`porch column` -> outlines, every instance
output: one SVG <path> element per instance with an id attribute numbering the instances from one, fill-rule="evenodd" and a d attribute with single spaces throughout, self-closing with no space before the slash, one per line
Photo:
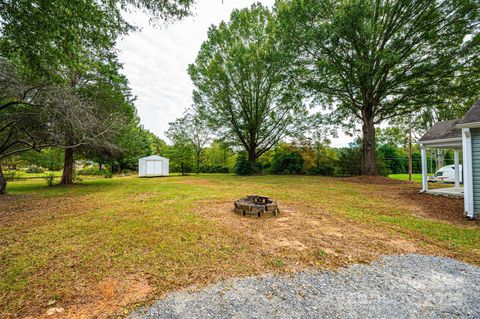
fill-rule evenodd
<path id="1" fill-rule="evenodd" d="M 455 149 L 454 152 L 454 158 L 455 176 L 455 187 L 459 188 L 460 186 L 460 175 L 459 152 L 460 151 Z"/>
<path id="2" fill-rule="evenodd" d="M 422 144 L 420 144 L 421 154 L 422 177 L 422 188 L 421 192 L 427 192 L 428 190 L 428 175 L 427 158 L 427 154 L 425 146 Z"/>
<path id="3" fill-rule="evenodd" d="M 473 178 L 472 152 L 471 133 L 469 128 L 463 128 L 462 131 L 463 155 L 463 167 L 464 189 L 464 202 L 465 210 L 467 217 L 472 218 L 474 217 Z"/>

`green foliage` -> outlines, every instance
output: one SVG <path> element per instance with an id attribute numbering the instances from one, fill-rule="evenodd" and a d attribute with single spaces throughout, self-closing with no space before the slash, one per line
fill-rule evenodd
<path id="1" fill-rule="evenodd" d="M 378 175 L 384 176 L 388 176 L 389 175 L 393 172 L 391 168 L 388 164 L 385 159 L 385 154 L 377 151 L 376 164 L 377 171 Z"/>
<path id="2" fill-rule="evenodd" d="M 18 174 L 16 170 L 8 170 L 4 172 L 3 173 L 4 178 L 8 181 L 12 181 L 16 179 Z"/>
<path id="3" fill-rule="evenodd" d="M 311 150 L 313 154 L 313 166 L 308 169 L 308 173 L 313 175 L 317 175 L 332 176 L 336 174 L 337 159 L 337 155 L 335 151 L 330 147 L 331 141 L 324 136 L 323 136 L 322 132 L 318 131 L 314 135 L 311 144 Z"/>
<path id="4" fill-rule="evenodd" d="M 104 177 L 108 179 L 112 178 L 113 177 L 113 173 L 111 171 L 105 170 L 103 173 Z"/>
<path id="5" fill-rule="evenodd" d="M 93 166 L 88 166 L 86 167 L 85 167 L 76 171 L 77 176 L 78 175 L 87 176 L 100 176 L 104 174 L 106 172 L 101 170 Z"/>
<path id="6" fill-rule="evenodd" d="M 122 11 L 128 5 L 132 5 L 140 9 L 146 9 L 155 17 L 165 20 L 184 17 L 188 14 L 193 0 L 124 0 L 118 1 L 100 0 L 96 1 L 92 0 L 75 1 L 65 0 L 39 1 L 33 4 L 27 0 L 19 1 L 1 1 L 0 6 L 0 33 L 2 37 L 0 44 L 0 51 L 4 56 L 8 56 L 21 63 L 22 67 L 37 78 L 54 80 L 59 82 L 68 81 L 63 74 L 75 71 L 82 73 L 100 60 L 92 58 L 107 55 L 113 55 L 115 43 L 118 37 L 134 29 L 123 18 Z"/>
<path id="7" fill-rule="evenodd" d="M 408 163 L 407 158 L 400 155 L 398 149 L 395 145 L 389 144 L 383 144 L 377 148 L 378 161 L 383 161 L 384 165 L 383 166 L 384 168 L 382 172 L 379 173 L 382 175 L 387 176 L 391 174 L 400 174 L 408 172 Z"/>
<path id="8" fill-rule="evenodd" d="M 224 166 L 216 165 L 201 165 L 199 168 L 198 173 L 227 173 L 229 172 L 229 168 Z"/>
<path id="9" fill-rule="evenodd" d="M 299 174 L 303 173 L 304 160 L 301 155 L 298 151 L 286 149 L 280 147 L 275 149 L 275 153 L 272 160 L 270 171 L 271 173 L 276 174 L 290 175 Z"/>
<path id="10" fill-rule="evenodd" d="M 101 0 L 84 0 L 80 1 L 58 0 L 36 2 L 21 0 L 17 1 L 4 1 L 0 3 L 0 124 L 0 160 L 32 149 L 39 150 L 47 146 L 67 147 L 73 151 L 96 157 L 101 164 L 107 159 L 121 167 L 123 159 L 119 159 L 123 135 L 133 123 L 138 124 L 132 96 L 126 79 L 120 71 L 121 66 L 117 58 L 116 42 L 119 36 L 135 29 L 124 20 L 122 12 L 132 5 L 136 8 L 148 11 L 154 19 L 168 20 L 188 16 L 193 0 L 123 0 L 119 1 Z M 61 183 L 70 184 L 71 169 L 68 165 Z M 49 168 L 59 168 L 50 163 Z"/>
<path id="11" fill-rule="evenodd" d="M 203 161 L 204 165 L 215 166 L 219 166 L 226 167 L 232 170 L 235 164 L 235 155 L 232 149 L 227 143 L 218 141 L 214 141 L 210 146 L 205 148 L 203 152 Z"/>
<path id="12" fill-rule="evenodd" d="M 338 169 L 337 173 L 341 176 L 356 176 L 361 175 L 362 169 L 361 171 L 362 155 L 361 148 L 355 145 L 351 145 L 350 147 L 346 148 L 342 148 L 338 150 Z"/>
<path id="13" fill-rule="evenodd" d="M 62 149 L 48 148 L 44 148 L 40 152 L 34 151 L 30 151 L 20 154 L 20 160 L 24 161 L 32 165 L 43 167 L 49 170 L 60 170 L 63 165 L 64 155 Z"/>
<path id="14" fill-rule="evenodd" d="M 308 170 L 308 174 L 311 175 L 331 176 L 334 176 L 336 172 L 335 163 L 326 163 L 321 165 L 313 167 Z"/>
<path id="15" fill-rule="evenodd" d="M 43 177 L 48 187 L 53 187 L 55 185 L 55 181 L 56 177 L 55 173 L 51 172 L 49 173 Z"/>
<path id="16" fill-rule="evenodd" d="M 247 158 L 246 154 L 242 152 L 242 153 L 238 154 L 236 160 L 234 171 L 237 175 L 252 175 L 257 172 L 257 170 L 254 164 Z"/>
<path id="17" fill-rule="evenodd" d="M 401 128 L 397 126 L 390 126 L 384 129 L 376 128 L 376 141 L 377 145 L 390 145 L 395 147 L 407 145 L 408 141 L 408 137 L 406 133 L 407 133 L 408 129 L 406 128 Z"/>
<path id="18" fill-rule="evenodd" d="M 294 84 L 292 79 L 288 77 L 289 67 L 289 58 L 280 47 L 275 33 L 276 25 L 274 17 L 268 8 L 256 3 L 249 8 L 232 11 L 229 22 L 222 22 L 217 26 L 211 26 L 208 33 L 208 39 L 202 45 L 194 64 L 190 65 L 188 71 L 195 86 L 194 101 L 198 110 L 208 118 L 210 124 L 216 128 L 218 132 L 244 148 L 248 155 L 248 159 L 254 163 L 263 154 L 273 147 L 286 135 L 293 135 L 301 130 L 301 119 L 307 114 L 301 99 L 301 94 Z"/>
<path id="19" fill-rule="evenodd" d="M 37 174 L 45 172 L 43 171 L 45 170 L 41 167 L 36 165 L 31 165 L 27 168 L 26 172 L 32 174 Z"/>
<path id="20" fill-rule="evenodd" d="M 79 175 L 78 175 L 76 171 L 74 171 L 72 177 L 72 181 L 75 185 L 77 183 L 81 183 L 83 182 L 83 178 Z"/>
<path id="21" fill-rule="evenodd" d="M 138 125 L 138 119 L 136 116 L 130 123 L 121 129 L 114 142 L 119 148 L 113 151 L 106 149 L 91 149 L 84 155 L 88 158 L 98 163 L 105 164 L 109 164 L 118 171 L 125 169 L 136 170 L 138 165 L 138 159 L 144 157 L 157 154 L 164 155 L 167 151 L 168 147 L 165 142 L 154 134 Z"/>
<path id="22" fill-rule="evenodd" d="M 421 0 L 405 1 L 349 0 L 344 1 L 324 0 L 286 0 L 276 2 L 275 10 L 278 15 L 279 30 L 278 36 L 283 38 L 283 49 L 295 57 L 292 73 L 313 96 L 318 105 L 332 107 L 331 118 L 332 122 L 352 128 L 361 123 L 363 136 L 363 160 L 362 173 L 375 175 L 375 126 L 384 121 L 399 117 L 428 105 L 449 107 L 453 100 L 457 106 L 478 97 L 479 78 L 480 40 L 478 25 L 480 13 L 480 3 L 475 0 L 447 0 L 443 1 Z"/>
<path id="23" fill-rule="evenodd" d="M 192 145 L 194 151 L 195 161 L 195 169 L 197 173 L 199 172 L 202 153 L 205 146 L 211 139 L 212 132 L 205 117 L 198 113 L 189 113 L 188 110 L 184 117 L 178 118 L 175 122 L 169 123 L 169 128 L 165 135 L 175 143 L 188 143 Z"/>
<path id="24" fill-rule="evenodd" d="M 192 145 L 185 141 L 181 141 L 179 140 L 166 150 L 166 156 L 170 161 L 170 172 L 177 172 L 183 175 L 187 175 L 193 171 L 194 163 L 194 151 Z"/>

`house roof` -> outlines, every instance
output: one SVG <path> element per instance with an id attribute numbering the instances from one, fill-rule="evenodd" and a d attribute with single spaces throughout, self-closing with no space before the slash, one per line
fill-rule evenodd
<path id="1" fill-rule="evenodd" d="M 473 123 L 480 123 L 480 100 L 478 100 L 467 112 L 464 117 L 460 120 L 458 124 L 462 126 L 468 126 L 468 124 Z"/>
<path id="2" fill-rule="evenodd" d="M 445 121 L 438 122 L 429 129 L 423 136 L 419 141 L 421 142 L 441 140 L 450 139 L 456 139 L 462 137 L 462 132 L 460 128 L 457 128 L 457 124 L 459 124 L 460 119 Z"/>

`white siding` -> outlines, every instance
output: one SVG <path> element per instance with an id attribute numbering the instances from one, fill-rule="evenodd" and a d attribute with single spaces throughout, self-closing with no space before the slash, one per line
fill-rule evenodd
<path id="1" fill-rule="evenodd" d="M 472 168 L 473 190 L 473 195 L 474 211 L 475 217 L 479 217 L 480 213 L 480 129 L 471 129 L 472 143 Z"/>

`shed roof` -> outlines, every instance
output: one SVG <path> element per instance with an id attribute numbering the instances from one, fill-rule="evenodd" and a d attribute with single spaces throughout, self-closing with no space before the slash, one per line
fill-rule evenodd
<path id="1" fill-rule="evenodd" d="M 462 132 L 460 128 L 457 128 L 457 124 L 459 123 L 460 119 L 455 119 L 457 120 L 442 121 L 435 124 L 424 134 L 420 140 L 420 142 L 440 140 L 462 138 Z"/>
<path id="2" fill-rule="evenodd" d="M 480 121 L 480 100 L 478 100 L 467 112 L 464 117 L 460 120 L 458 124 L 462 125 L 462 126 L 467 124 L 474 123 L 479 123 Z"/>
<path id="3" fill-rule="evenodd" d="M 166 159 L 166 158 L 156 155 L 150 155 L 152 156 L 149 156 L 145 157 L 139 159 L 141 160 L 159 160 Z"/>

